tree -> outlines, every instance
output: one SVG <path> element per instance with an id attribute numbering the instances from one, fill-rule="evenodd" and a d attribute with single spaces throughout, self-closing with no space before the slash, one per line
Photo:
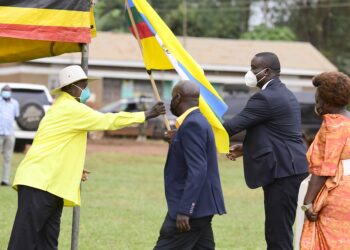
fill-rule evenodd
<path id="1" fill-rule="evenodd" d="M 124 11 L 124 4 L 120 1 L 99 0 L 95 7 L 95 13 L 97 30 L 102 31 L 115 31 L 124 32 L 128 29 L 126 29 Z"/>
<path id="2" fill-rule="evenodd" d="M 215 37 L 228 38 L 238 38 L 242 32 L 245 32 L 248 28 L 248 24 L 250 12 L 250 0 L 244 1 L 234 0 L 230 1 L 226 0 L 202 0 L 198 1 L 188 1 L 188 29 L 187 34 L 190 36 Z M 182 17 L 183 19 L 182 7 L 172 10 L 169 14 L 164 16 L 165 21 L 177 36 L 183 34 L 182 25 Z"/>
<path id="3" fill-rule="evenodd" d="M 297 36 L 298 40 L 304 41 L 308 41 L 325 54 L 340 70 L 350 74 L 350 38 L 349 40 L 350 22 L 349 16 L 350 10 L 350 2 L 347 0 L 298 0 L 289 5 L 290 15 L 287 21 L 280 20 L 279 24 L 283 25 L 287 25 L 293 29 Z"/>
<path id="4" fill-rule="evenodd" d="M 246 32 L 241 35 L 241 39 L 260 40 L 281 40 L 292 41 L 296 40 L 296 36 L 292 30 L 288 27 L 284 26 L 270 28 L 265 25 L 266 24 L 262 24 L 260 25 L 255 27 L 252 31 Z"/>
<path id="5" fill-rule="evenodd" d="M 188 28 L 187 35 L 194 36 L 239 38 L 241 33 L 247 31 L 250 12 L 250 4 L 252 0 L 187 0 L 188 10 Z M 127 31 L 124 19 L 124 2 L 105 0 L 99 0 L 96 6 L 96 22 L 98 30 L 107 31 Z M 183 35 L 183 0 L 151 0 L 152 6 L 163 19 L 176 35 Z"/>

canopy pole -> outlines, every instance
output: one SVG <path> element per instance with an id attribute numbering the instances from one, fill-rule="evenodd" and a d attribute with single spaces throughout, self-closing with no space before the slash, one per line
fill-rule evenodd
<path id="1" fill-rule="evenodd" d="M 137 29 L 136 24 L 129 5 L 128 0 L 125 0 L 125 4 L 127 8 L 127 10 L 132 26 L 132 28 L 137 39 L 138 44 L 141 51 L 143 57 L 143 50 L 139 33 Z M 161 99 L 154 79 L 151 70 L 147 70 L 151 83 L 153 91 L 157 101 L 161 101 Z M 166 116 L 167 115 L 163 115 L 164 121 L 165 126 L 168 131 L 172 130 L 171 129 L 169 122 Z"/>
<path id="2" fill-rule="evenodd" d="M 72 225 L 71 244 L 71 250 L 78 250 L 79 238 L 79 234 L 80 214 L 80 206 L 74 206 L 73 210 Z M 82 49 L 81 66 L 84 71 L 87 76 L 88 74 L 88 66 L 89 52 L 89 48 L 88 44 L 82 44 Z M 80 186 L 80 191 L 81 189 L 81 184 Z"/>

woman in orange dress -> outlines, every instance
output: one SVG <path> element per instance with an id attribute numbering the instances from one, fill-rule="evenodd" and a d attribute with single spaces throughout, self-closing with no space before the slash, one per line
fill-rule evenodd
<path id="1" fill-rule="evenodd" d="M 337 72 L 321 73 L 313 79 L 313 85 L 317 88 L 316 93 L 316 99 L 315 112 L 323 118 L 323 122 L 320 129 L 308 151 L 307 156 L 309 164 L 309 170 L 312 175 L 302 208 L 305 212 L 306 217 L 301 238 L 300 245 L 301 250 L 350 250 L 350 115 L 346 108 L 350 99 L 350 78 L 344 74 Z"/>

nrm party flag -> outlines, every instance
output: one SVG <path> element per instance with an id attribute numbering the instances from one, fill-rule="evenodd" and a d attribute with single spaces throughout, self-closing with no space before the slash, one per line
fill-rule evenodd
<path id="1" fill-rule="evenodd" d="M 147 2 L 146 0 L 126 0 L 126 7 L 131 9 L 132 17 L 132 21 L 128 13 L 126 15 L 132 32 L 136 35 L 132 26 L 133 19 L 140 39 L 141 47 L 145 65 L 147 70 L 168 70 L 175 69 L 182 80 L 190 80 L 197 83 L 200 88 L 200 98 L 199 107 L 201 111 L 211 125 L 215 136 L 217 150 L 221 153 L 227 153 L 229 149 L 229 137 L 221 122 L 221 118 L 227 110 L 227 106 L 214 88 L 206 78 L 202 69 L 183 47 L 176 37 L 164 22 Z"/>
<path id="2" fill-rule="evenodd" d="M 22 61 L 47 56 L 54 56 L 62 53 L 80 51 L 79 43 L 90 43 L 91 37 L 95 36 L 95 27 L 91 0 L 0 0 L 0 62 Z"/>

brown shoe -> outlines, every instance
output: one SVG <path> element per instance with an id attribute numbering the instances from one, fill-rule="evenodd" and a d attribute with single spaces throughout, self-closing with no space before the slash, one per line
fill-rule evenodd
<path id="1" fill-rule="evenodd" d="M 0 185 L 3 186 L 10 186 L 10 184 L 6 182 L 2 181 Z"/>

